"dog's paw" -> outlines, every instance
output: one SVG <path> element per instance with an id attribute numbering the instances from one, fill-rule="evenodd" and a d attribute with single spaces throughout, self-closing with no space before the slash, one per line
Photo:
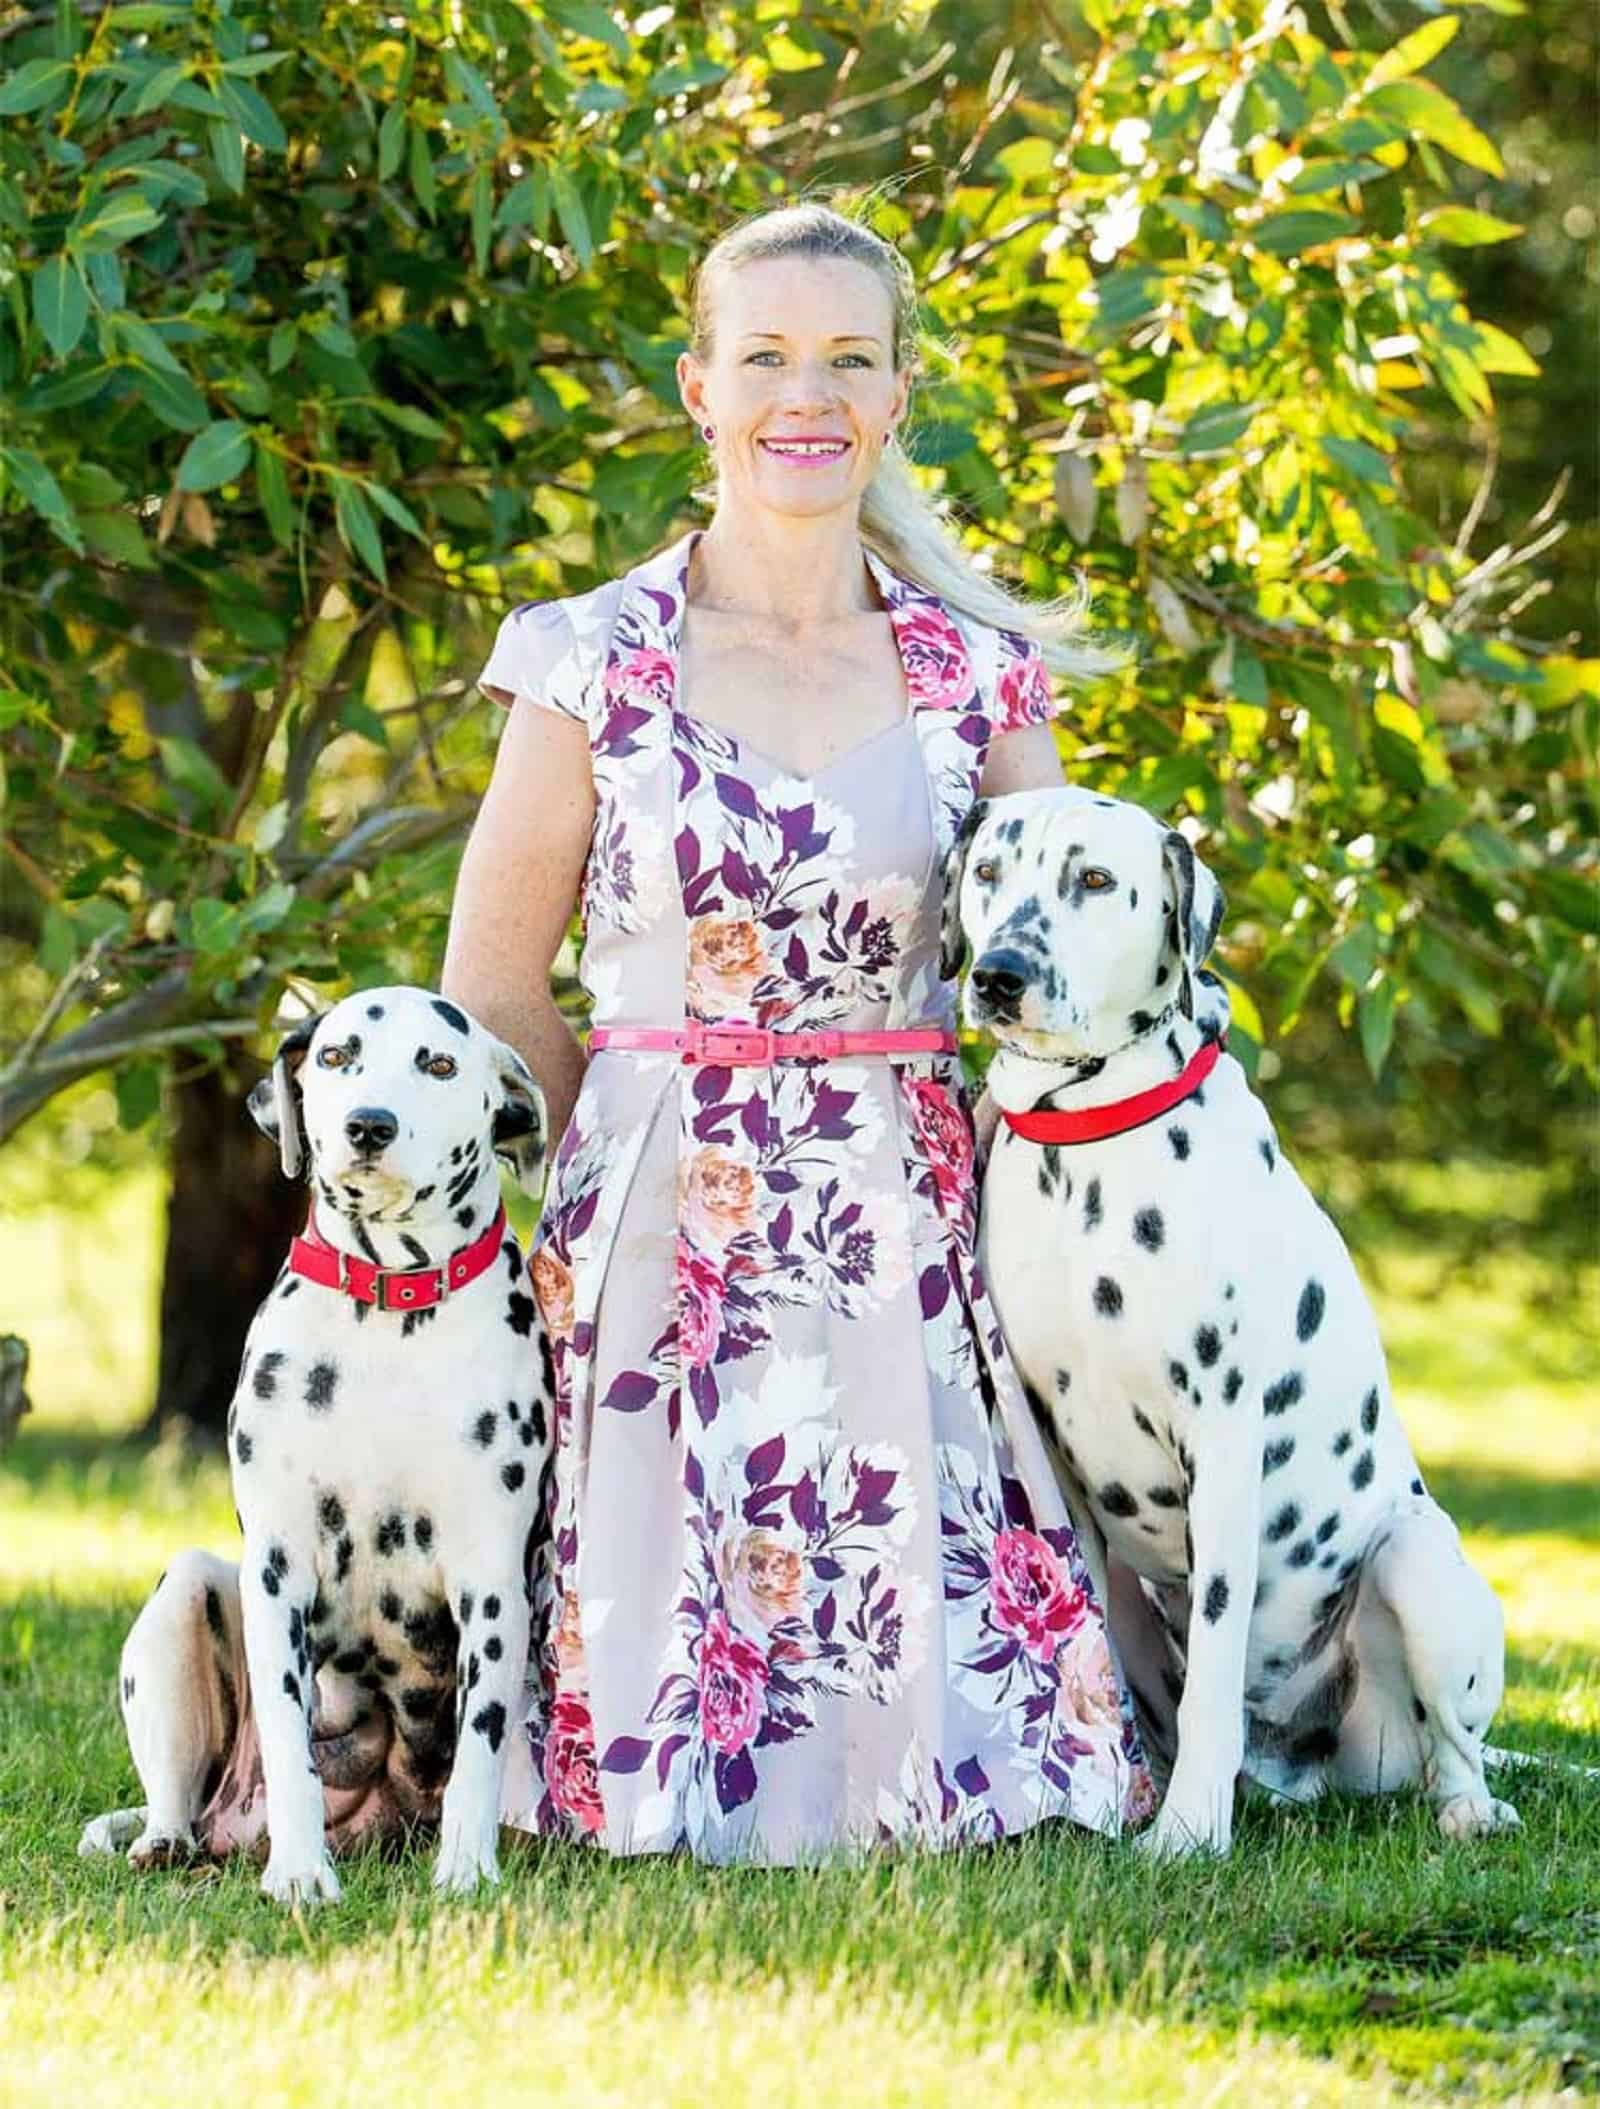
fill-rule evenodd
<path id="1" fill-rule="evenodd" d="M 1438 1826 L 1445 1837 L 1457 1840 L 1521 1828 L 1520 1816 L 1510 1804 L 1484 1794 L 1469 1793 L 1456 1796 L 1440 1805 L 1437 1814 Z"/>
<path id="2" fill-rule="evenodd" d="M 340 1902 L 342 1890 L 330 1858 L 324 1853 L 319 1860 L 308 1866 L 295 1866 L 271 1854 L 262 1878 L 261 1889 L 264 1895 L 285 1906 L 314 1906 L 322 1902 Z"/>
<path id="3" fill-rule="evenodd" d="M 88 1822 L 80 1835 L 77 1850 L 79 1857 L 115 1856 L 140 1836 L 146 1825 L 146 1811 L 142 1808 L 129 1808 L 109 1812 Z"/>
<path id="4" fill-rule="evenodd" d="M 146 1828 L 130 1848 L 128 1858 L 130 1866 L 141 1872 L 188 1866 L 200 1856 L 201 1848 L 191 1829 L 187 1825 L 180 1830 Z"/>
<path id="5" fill-rule="evenodd" d="M 1170 1862 L 1203 1854 L 1226 1855 L 1231 1845 L 1230 1835 L 1199 1815 L 1186 1813 L 1169 1802 L 1162 1809 L 1154 1824 L 1135 1838 L 1136 1849 L 1146 1858 L 1160 1862 Z"/>
<path id="6" fill-rule="evenodd" d="M 433 1871 L 432 1884 L 436 1893 L 458 1897 L 472 1897 L 481 1887 L 496 1888 L 500 1880 L 496 1854 L 492 1845 L 486 1852 L 476 1850 L 462 1843 L 455 1846 L 441 1845 Z"/>

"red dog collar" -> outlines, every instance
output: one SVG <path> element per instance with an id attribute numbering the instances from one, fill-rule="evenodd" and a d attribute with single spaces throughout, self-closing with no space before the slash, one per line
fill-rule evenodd
<path id="1" fill-rule="evenodd" d="M 445 1266 L 411 1270 L 386 1270 L 365 1259 L 340 1251 L 317 1230 L 313 1216 L 308 1221 L 305 1233 L 292 1239 L 288 1260 L 290 1270 L 326 1287 L 337 1289 L 359 1302 L 390 1310 L 416 1311 L 432 1308 L 485 1272 L 496 1261 L 507 1226 L 503 1204 L 487 1230 L 476 1240 L 451 1255 Z"/>
<path id="2" fill-rule="evenodd" d="M 1194 1094 L 1214 1068 L 1221 1051 L 1218 1041 L 1209 1041 L 1201 1047 L 1178 1076 L 1168 1082 L 1128 1098 L 1077 1111 L 1047 1110 L 1016 1113 L 1002 1109 L 1002 1118 L 1015 1133 L 1032 1142 L 1058 1144 L 1084 1143 L 1111 1137 L 1147 1124 Z"/>

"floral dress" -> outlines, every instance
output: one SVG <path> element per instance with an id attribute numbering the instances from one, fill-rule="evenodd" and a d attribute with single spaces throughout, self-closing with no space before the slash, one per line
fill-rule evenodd
<path id="1" fill-rule="evenodd" d="M 790 1863 L 878 1840 L 989 1841 L 1058 1815 L 1107 1833 L 1148 1812 L 1153 1794 L 1092 1584 L 976 1268 L 973 1133 L 954 1056 L 831 1058 L 734 1067 L 607 1049 L 593 1053 L 555 1162 L 530 1269 L 552 1351 L 556 1403 L 547 1549 L 536 1565 L 525 1750 L 510 1770 L 506 1822 L 631 1854 L 686 1847 L 704 1859 Z M 583 890 L 583 977 L 597 1025 L 746 1021 L 781 1031 L 954 1025 L 954 992 L 936 966 L 943 862 L 976 790 L 990 737 L 1053 716 L 1042 660 L 1020 636 L 957 622 L 943 602 L 867 556 L 901 653 L 911 711 L 812 776 L 796 775 L 680 706 L 675 684 L 693 533 L 598 592 L 510 612 L 479 682 L 579 719 L 588 728 L 598 809 Z"/>

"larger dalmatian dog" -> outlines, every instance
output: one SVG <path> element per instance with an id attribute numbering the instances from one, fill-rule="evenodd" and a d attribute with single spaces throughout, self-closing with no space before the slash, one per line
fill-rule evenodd
<path id="1" fill-rule="evenodd" d="M 455 1893 L 495 1879 L 504 1769 L 527 1761 L 518 1727 L 529 1631 L 524 1586 L 547 1447 L 547 1378 L 522 1255 L 501 1208 L 497 1152 L 532 1186 L 543 1163 L 544 1102 L 521 1058 L 452 1003 L 410 986 L 357 993 L 291 1031 L 249 1105 L 292 1178 L 309 1171 L 314 1216 L 252 1324 L 228 1424 L 233 1484 L 244 1544 L 238 1565 L 192 1550 L 174 1561 L 139 1615 L 122 1652 L 120 1688 L 125 1725 L 148 1805 L 92 1822 L 79 1850 L 111 1850 L 131 1840 L 136 1864 L 269 1845 L 262 1889 L 285 1904 L 339 1898 L 331 1851 L 419 1824 L 440 1824 L 435 1886 Z"/>
<path id="2" fill-rule="evenodd" d="M 1428 1496 L 1394 1406 L 1375 1321 L 1340 1236 L 1288 1162 L 1238 1063 L 1221 1049 L 1228 1009 L 1222 984 L 1201 969 L 1221 922 L 1222 892 L 1183 836 L 1127 802 L 1054 788 L 980 802 L 951 858 L 946 905 L 946 972 L 971 948 L 964 1014 L 998 1042 L 987 1083 L 1001 1114 L 982 1189 L 982 1260 L 1006 1339 L 1064 1474 L 1110 1553 L 1111 1626 L 1156 1752 L 1171 1763 L 1166 1795 L 1147 1842 L 1157 1853 L 1229 1848 L 1238 1773 L 1287 1798 L 1311 1799 L 1331 1784 L 1370 1793 L 1421 1780 L 1448 1835 L 1461 1838 L 1518 1822 L 1485 1786 L 1483 1736 L 1503 1694 L 1503 1622 L 1496 1598 L 1463 1557 L 1453 1522 Z"/>

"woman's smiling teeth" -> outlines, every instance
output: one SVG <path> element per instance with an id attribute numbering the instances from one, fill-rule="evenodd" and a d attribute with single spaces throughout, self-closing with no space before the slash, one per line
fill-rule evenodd
<path id="1" fill-rule="evenodd" d="M 849 442 L 841 440 L 810 440 L 778 441 L 763 439 L 759 443 L 764 450 L 788 460 L 835 460 L 848 451 Z"/>

